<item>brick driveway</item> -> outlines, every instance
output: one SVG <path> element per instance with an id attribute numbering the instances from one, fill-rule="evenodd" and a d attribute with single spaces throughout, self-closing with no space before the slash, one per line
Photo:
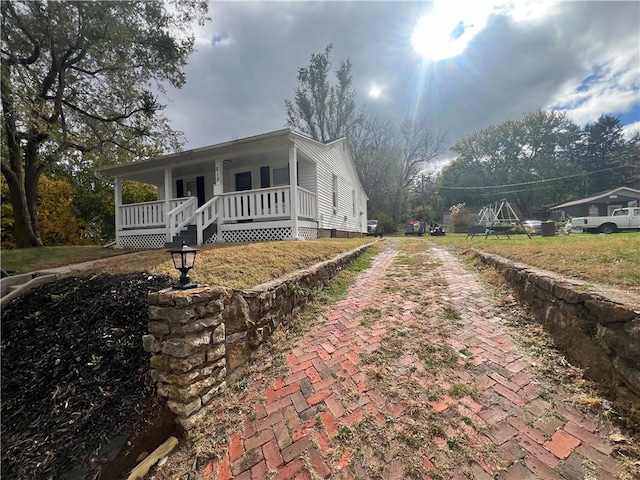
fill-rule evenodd
<path id="1" fill-rule="evenodd" d="M 570 369 L 560 374 L 543 363 L 536 334 L 525 335 L 514 305 L 510 307 L 455 256 L 424 241 L 388 239 L 368 270 L 361 273 L 345 298 L 326 309 L 316 328 L 285 356 L 289 368 L 259 392 L 251 417 L 229 440 L 228 454 L 220 461 L 210 461 L 204 473 L 204 479 L 387 479 L 421 478 L 448 479 L 608 479 L 633 477 L 613 455 L 609 437 L 616 430 L 587 413 L 582 413 L 573 400 L 579 395 Z"/>

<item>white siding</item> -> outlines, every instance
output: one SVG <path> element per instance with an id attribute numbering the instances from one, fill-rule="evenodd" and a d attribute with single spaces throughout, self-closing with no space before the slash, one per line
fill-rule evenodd
<path id="1" fill-rule="evenodd" d="M 317 172 L 317 184 L 319 219 L 319 228 L 343 230 L 354 232 L 361 232 L 366 231 L 366 196 L 359 182 L 344 140 L 325 145 L 315 142 L 296 139 L 296 145 L 305 156 L 316 160 Z M 338 192 L 338 205 L 335 213 L 333 206 L 333 175 L 337 176 Z M 356 192 L 355 216 L 353 202 L 353 191 Z M 362 210 L 363 216 L 359 215 Z"/>
<path id="2" fill-rule="evenodd" d="M 315 165 L 307 160 L 298 155 L 297 159 L 299 167 L 298 174 L 298 178 L 299 186 L 316 194 L 317 186 L 317 179 Z"/>

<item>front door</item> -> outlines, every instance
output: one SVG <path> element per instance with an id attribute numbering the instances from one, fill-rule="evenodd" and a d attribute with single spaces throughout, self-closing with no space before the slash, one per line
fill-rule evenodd
<path id="1" fill-rule="evenodd" d="M 185 181 L 181 179 L 176 181 L 177 187 L 176 186 L 177 193 L 177 197 L 179 198 L 195 196 L 197 197 L 198 207 L 202 206 L 205 202 L 205 191 L 204 176 L 199 176 L 194 180 L 189 180 Z"/>

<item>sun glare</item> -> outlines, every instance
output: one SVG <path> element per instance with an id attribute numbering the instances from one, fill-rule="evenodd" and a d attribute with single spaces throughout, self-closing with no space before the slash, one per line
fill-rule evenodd
<path id="1" fill-rule="evenodd" d="M 412 39 L 414 49 L 426 59 L 437 61 L 457 56 L 463 53 L 469 43 L 478 32 L 483 29 L 492 7 L 488 2 L 444 2 L 436 2 L 431 12 L 421 19 L 415 29 Z"/>
<path id="2" fill-rule="evenodd" d="M 369 96 L 375 99 L 380 97 L 381 93 L 382 95 L 382 90 L 379 86 L 375 85 L 374 85 L 370 88 L 369 92 Z"/>
<path id="3" fill-rule="evenodd" d="M 431 11 L 419 20 L 413 33 L 412 42 L 414 49 L 427 60 L 437 61 L 455 57 L 463 53 L 474 37 L 484 29 L 491 14 L 505 15 L 511 17 L 516 21 L 532 20 L 544 15 L 552 2 L 548 0 L 526 1 L 522 0 L 500 1 L 449 1 L 445 0 L 435 2 Z"/>

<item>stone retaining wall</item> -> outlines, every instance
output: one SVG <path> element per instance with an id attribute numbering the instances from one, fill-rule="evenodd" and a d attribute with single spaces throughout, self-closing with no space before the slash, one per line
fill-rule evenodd
<path id="1" fill-rule="evenodd" d="M 616 399 L 640 406 L 640 299 L 622 292 L 607 291 L 586 282 L 571 280 L 556 274 L 509 261 L 501 257 L 474 250 L 474 255 L 484 263 L 495 267 L 515 290 L 522 301 L 529 305 L 536 318 L 553 336 L 556 344 L 572 363 L 585 369 L 587 375 L 611 391 Z"/>
<path id="2" fill-rule="evenodd" d="M 335 275 L 353 260 L 364 252 L 369 244 L 305 270 L 249 290 L 233 290 L 228 288 L 204 286 L 188 290 L 168 289 L 148 295 L 149 311 L 148 334 L 143 337 L 144 350 L 152 354 L 151 361 L 152 377 L 157 383 L 158 394 L 166 398 L 169 409 L 176 414 L 178 423 L 185 429 L 190 429 L 205 413 L 203 409 L 214 397 L 225 389 L 227 376 L 248 360 L 252 352 L 281 325 L 287 323 L 309 299 L 314 290 L 319 290 Z"/>

